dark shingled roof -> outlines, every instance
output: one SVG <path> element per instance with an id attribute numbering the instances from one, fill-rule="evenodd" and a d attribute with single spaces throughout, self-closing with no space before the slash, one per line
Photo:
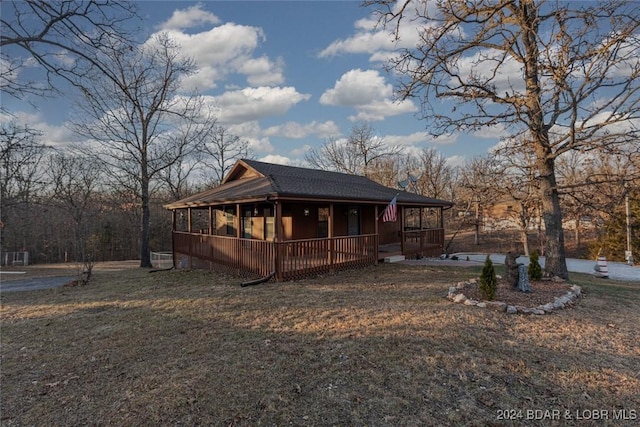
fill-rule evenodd
<path id="1" fill-rule="evenodd" d="M 274 200 L 284 198 L 288 199 L 315 200 L 355 201 L 361 203 L 388 203 L 397 194 L 399 204 L 422 206 L 452 206 L 451 202 L 426 197 L 383 186 L 365 177 L 342 173 L 274 164 L 245 159 L 236 163 L 221 185 L 165 206 L 169 209 L 216 205 L 247 200 L 266 199 Z M 245 169 L 256 172 L 257 176 L 238 179 L 237 175 Z"/>

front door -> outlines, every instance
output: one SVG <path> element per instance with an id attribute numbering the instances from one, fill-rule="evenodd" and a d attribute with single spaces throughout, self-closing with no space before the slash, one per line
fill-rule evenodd
<path id="1" fill-rule="evenodd" d="M 360 231 L 360 207 L 354 206 L 349 206 L 348 211 L 348 235 L 357 235 L 361 234 Z"/>

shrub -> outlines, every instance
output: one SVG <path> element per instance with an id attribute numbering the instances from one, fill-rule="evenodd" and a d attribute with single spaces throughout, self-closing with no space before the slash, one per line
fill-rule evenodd
<path id="1" fill-rule="evenodd" d="M 530 280 L 540 280 L 543 275 L 543 271 L 539 263 L 539 256 L 538 252 L 534 250 L 530 256 L 530 262 L 528 268 L 528 275 Z"/>
<path id="2" fill-rule="evenodd" d="M 488 254 L 480 277 L 479 291 L 482 298 L 486 300 L 494 300 L 496 296 L 497 288 L 497 279 L 494 267 Z"/>

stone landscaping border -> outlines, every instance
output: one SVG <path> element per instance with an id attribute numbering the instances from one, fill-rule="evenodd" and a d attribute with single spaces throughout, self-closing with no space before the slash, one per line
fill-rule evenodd
<path id="1" fill-rule="evenodd" d="M 569 291 L 564 295 L 555 298 L 553 302 L 535 307 L 526 307 L 519 305 L 510 305 L 504 302 L 496 301 L 479 301 L 467 298 L 462 291 L 465 287 L 477 284 L 479 279 L 471 279 L 464 282 L 460 282 L 455 286 L 449 288 L 447 298 L 456 303 L 462 303 L 464 305 L 490 309 L 501 312 L 505 312 L 509 314 L 514 314 L 518 313 L 525 314 L 543 315 L 551 312 L 555 310 L 562 309 L 569 305 L 573 304 L 577 298 L 581 295 L 582 291 L 581 287 L 577 285 L 572 285 Z"/>

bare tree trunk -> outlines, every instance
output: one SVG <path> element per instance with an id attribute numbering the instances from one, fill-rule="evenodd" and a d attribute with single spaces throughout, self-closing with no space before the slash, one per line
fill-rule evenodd
<path id="1" fill-rule="evenodd" d="M 541 173 L 540 180 L 540 186 L 542 209 L 542 214 L 545 225 L 545 272 L 549 275 L 553 275 L 558 276 L 564 279 L 568 279 L 568 271 L 566 265 L 563 228 L 562 227 L 562 217 L 558 191 L 555 178 L 553 159 L 546 159 L 546 161 L 539 162 L 539 169 Z"/>
<path id="2" fill-rule="evenodd" d="M 475 245 L 479 245 L 480 224 L 479 207 L 479 202 L 476 202 L 475 219 L 475 230 L 474 241 Z"/>
<path id="3" fill-rule="evenodd" d="M 150 252 L 150 219 L 149 196 L 149 180 L 146 155 L 143 154 L 141 181 L 141 196 L 142 218 L 141 231 L 140 254 L 140 267 L 147 268 L 151 268 L 152 266 Z"/>
<path id="4" fill-rule="evenodd" d="M 526 229 L 521 229 L 521 235 L 523 246 L 524 256 L 528 256 L 530 255 L 529 246 L 529 241 L 527 231 Z"/>

